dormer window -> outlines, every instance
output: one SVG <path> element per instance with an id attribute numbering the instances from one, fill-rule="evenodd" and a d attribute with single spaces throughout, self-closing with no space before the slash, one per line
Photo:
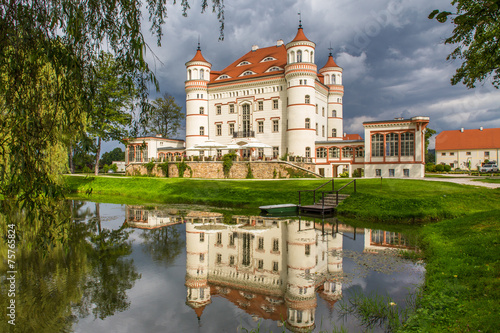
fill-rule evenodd
<path id="1" fill-rule="evenodd" d="M 273 57 L 267 57 L 265 58 L 260 62 L 272 61 L 277 59 Z"/>
<path id="2" fill-rule="evenodd" d="M 241 62 L 236 66 L 250 65 L 251 63 L 247 61 L 243 61 Z"/>
<path id="3" fill-rule="evenodd" d="M 283 70 L 282 68 L 275 66 L 274 66 L 270 68 L 265 72 L 268 72 L 279 71 Z"/>
<path id="4" fill-rule="evenodd" d="M 228 75 L 224 74 L 222 75 L 221 75 L 216 79 L 218 80 L 222 79 L 226 79 L 230 78 Z"/>
<path id="5" fill-rule="evenodd" d="M 255 72 L 249 70 L 244 72 L 239 76 L 244 76 L 256 74 Z"/>

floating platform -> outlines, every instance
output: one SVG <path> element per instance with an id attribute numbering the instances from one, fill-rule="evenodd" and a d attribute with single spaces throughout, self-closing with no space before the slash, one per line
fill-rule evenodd
<path id="1" fill-rule="evenodd" d="M 314 205 L 310 205 L 300 206 L 300 209 L 299 209 L 301 213 L 323 214 L 333 214 L 335 211 L 336 205 L 326 205 L 316 204 Z"/>

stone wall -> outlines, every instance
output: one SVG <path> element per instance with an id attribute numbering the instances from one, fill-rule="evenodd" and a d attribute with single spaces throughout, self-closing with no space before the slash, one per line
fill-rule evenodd
<path id="1" fill-rule="evenodd" d="M 234 161 L 230 171 L 229 179 L 244 179 L 248 176 L 249 165 L 252 171 L 253 178 L 258 179 L 269 179 L 288 178 L 300 175 L 307 175 L 314 178 L 319 176 L 314 173 L 315 167 L 313 163 L 292 163 L 281 161 L 262 161 L 240 162 Z M 224 179 L 223 161 L 210 161 L 204 162 L 184 161 L 187 166 L 184 172 L 184 178 Z M 136 163 L 132 163 L 127 166 L 126 171 L 126 175 L 147 175 L 147 170 L 144 164 Z M 179 171 L 177 165 L 181 162 L 171 162 L 168 169 L 169 177 L 175 178 L 179 176 Z M 157 164 L 152 172 L 152 176 L 165 177 L 162 170 Z"/>

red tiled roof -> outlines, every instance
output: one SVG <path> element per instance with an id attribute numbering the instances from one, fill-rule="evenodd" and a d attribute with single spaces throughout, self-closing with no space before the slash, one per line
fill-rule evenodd
<path id="1" fill-rule="evenodd" d="M 471 149 L 500 148 L 500 128 L 492 128 L 490 129 L 473 129 L 461 131 L 462 130 L 447 131 L 443 131 L 436 136 L 435 149 L 438 150 L 452 150 Z"/>
<path id="2" fill-rule="evenodd" d="M 328 58 L 327 62 L 323 67 L 323 68 L 330 67 L 339 67 L 335 62 L 331 54 L 330 54 Z"/>
<path id="3" fill-rule="evenodd" d="M 195 55 L 189 62 L 198 61 L 208 62 L 203 56 L 200 49 L 197 49 L 197 51 Z"/>
<path id="4" fill-rule="evenodd" d="M 305 35 L 303 31 L 303 28 L 299 27 L 298 30 L 297 34 L 293 40 L 292 41 L 292 42 L 301 41 L 309 41 L 309 40 Z"/>
<path id="5" fill-rule="evenodd" d="M 361 136 L 358 134 L 346 134 L 345 136 L 344 134 L 343 140 L 363 140 Z"/>
<path id="6" fill-rule="evenodd" d="M 280 73 L 284 73 L 284 69 L 287 63 L 287 55 L 285 45 L 274 46 L 263 48 L 248 52 L 223 70 L 216 72 L 218 75 L 211 75 L 210 80 L 211 83 L 218 82 L 227 82 L 236 79 L 245 79 L 277 74 Z M 282 68 L 283 70 L 278 71 L 266 72 L 270 68 L 276 66 Z M 255 73 L 255 74 L 239 77 L 243 73 L 249 70 Z M 225 79 L 216 80 L 218 76 L 225 74 L 229 76 L 229 78 Z M 260 62 L 267 57 L 272 57 L 276 59 L 268 61 Z M 239 66 L 237 65 L 244 61 L 251 63 L 248 65 L 243 65 Z"/>

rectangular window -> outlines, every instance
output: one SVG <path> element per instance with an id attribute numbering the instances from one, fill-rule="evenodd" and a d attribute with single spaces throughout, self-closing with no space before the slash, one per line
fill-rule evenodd
<path id="1" fill-rule="evenodd" d="M 221 105 L 217 105 L 216 110 L 217 115 L 220 115 L 221 113 Z"/>
<path id="2" fill-rule="evenodd" d="M 264 122 L 262 121 L 258 121 L 258 133 L 264 133 Z"/>
<path id="3" fill-rule="evenodd" d="M 319 158 L 326 158 L 327 153 L 327 149 L 325 148 L 317 148 L 316 153 L 316 157 Z"/>
<path id="4" fill-rule="evenodd" d="M 414 133 L 413 133 L 406 132 L 401 134 L 401 156 L 413 156 L 414 154 Z"/>
<path id="5" fill-rule="evenodd" d="M 278 120 L 273 120 L 273 132 L 279 132 L 279 124 Z"/>
<path id="6" fill-rule="evenodd" d="M 325 134 L 325 127 L 326 126 L 322 125 L 322 135 L 324 138 Z"/>
<path id="7" fill-rule="evenodd" d="M 221 254 L 217 254 L 217 262 L 219 265 L 222 261 L 222 255 Z"/>
<path id="8" fill-rule="evenodd" d="M 375 170 L 376 172 L 376 176 L 380 177 L 381 175 L 381 169 L 377 169 Z"/>
<path id="9" fill-rule="evenodd" d="M 388 133 L 390 134 L 386 134 L 386 156 L 398 156 L 399 154 L 399 135 L 396 133 Z"/>
<path id="10" fill-rule="evenodd" d="M 273 158 L 278 158 L 279 156 L 279 147 L 273 147 Z"/>
<path id="11" fill-rule="evenodd" d="M 440 154 L 442 155 L 440 156 L 446 156 L 446 153 L 444 152 Z"/>
<path id="12" fill-rule="evenodd" d="M 318 134 L 318 123 L 316 123 L 315 130 L 317 136 Z"/>
<path id="13" fill-rule="evenodd" d="M 326 108 L 322 107 L 322 115 L 324 118 L 325 114 L 325 109 Z"/>
<path id="14" fill-rule="evenodd" d="M 264 248 L 264 239 L 263 237 L 259 237 L 258 240 L 258 248 L 259 250 L 263 250 Z"/>
<path id="15" fill-rule="evenodd" d="M 217 136 L 221 136 L 222 134 L 222 125 L 220 124 L 216 124 L 216 134 Z"/>
<path id="16" fill-rule="evenodd" d="M 278 266 L 278 262 L 274 261 L 273 262 L 273 271 L 276 272 L 277 272 L 279 267 Z"/>
<path id="17" fill-rule="evenodd" d="M 231 255 L 230 258 L 230 264 L 229 262 L 230 266 L 234 266 L 235 262 L 235 257 Z"/>
<path id="18" fill-rule="evenodd" d="M 305 255 L 310 255 L 310 246 L 311 245 L 307 244 L 305 246 Z"/>
<path id="19" fill-rule="evenodd" d="M 273 109 L 278 109 L 278 101 L 279 100 L 275 99 L 273 101 Z"/>
<path id="20" fill-rule="evenodd" d="M 235 238 L 233 233 L 229 235 L 229 244 L 230 246 L 234 246 L 235 245 L 234 241 L 234 237 Z"/>
<path id="21" fill-rule="evenodd" d="M 394 177 L 395 175 L 395 169 L 389 169 L 389 177 Z"/>
<path id="22" fill-rule="evenodd" d="M 204 233 L 200 233 L 200 242 L 204 242 L 205 236 L 204 238 Z"/>
<path id="23" fill-rule="evenodd" d="M 258 101 L 258 110 L 261 111 L 263 110 L 263 101 Z"/>
<path id="24" fill-rule="evenodd" d="M 263 269 L 263 265 L 264 263 L 262 259 L 259 259 L 258 262 L 258 269 Z"/>
<path id="25" fill-rule="evenodd" d="M 383 152 L 384 136 L 381 134 L 375 134 L 371 136 L 371 153 L 372 157 L 379 157 L 383 156 Z"/>
<path id="26" fill-rule="evenodd" d="M 410 170 L 408 169 L 403 169 L 404 178 L 405 177 L 409 177 L 410 175 Z"/>
<path id="27" fill-rule="evenodd" d="M 234 133 L 235 125 L 234 123 L 230 123 L 229 126 L 229 135 L 233 135 Z"/>
<path id="28" fill-rule="evenodd" d="M 219 232 L 217 234 L 217 244 L 220 245 L 222 244 L 222 234 L 223 233 Z"/>
<path id="29" fill-rule="evenodd" d="M 484 157 L 487 158 L 491 157 L 490 156 L 490 152 L 489 151 L 485 151 L 484 153 Z"/>
<path id="30" fill-rule="evenodd" d="M 264 148 L 258 148 L 258 156 L 261 160 L 264 156 Z"/>
<path id="31" fill-rule="evenodd" d="M 450 156 L 454 156 L 455 155 L 454 152 L 450 152 Z"/>
<path id="32" fill-rule="evenodd" d="M 471 152 L 466 152 L 466 155 L 470 156 L 471 154 Z"/>
<path id="33" fill-rule="evenodd" d="M 199 255 L 199 260 L 200 262 L 204 262 L 204 254 L 203 253 Z"/>
<path id="34" fill-rule="evenodd" d="M 273 239 L 273 252 L 275 252 L 279 251 L 279 240 L 277 239 Z"/>
<path id="35" fill-rule="evenodd" d="M 234 104 L 230 104 L 229 107 L 229 113 L 234 113 L 235 112 L 234 109 Z"/>

